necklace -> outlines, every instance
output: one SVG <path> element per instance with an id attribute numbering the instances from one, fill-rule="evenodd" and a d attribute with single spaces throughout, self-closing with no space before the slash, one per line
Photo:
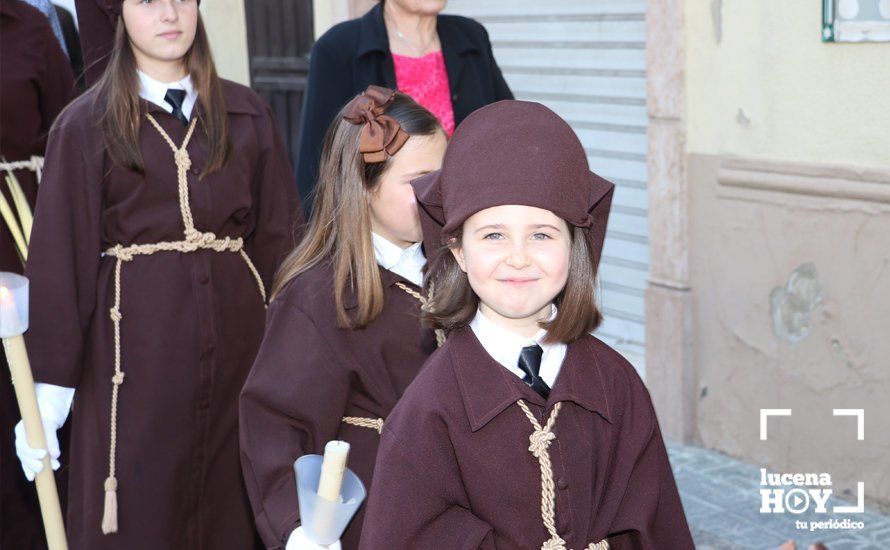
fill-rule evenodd
<path id="1" fill-rule="evenodd" d="M 425 44 L 421 44 L 410 39 L 399 29 L 391 15 L 390 15 L 384 10 L 385 19 L 388 21 L 397 38 L 398 38 L 412 49 L 416 57 L 422 57 L 438 39 L 438 35 L 434 33 L 431 39 Z"/>

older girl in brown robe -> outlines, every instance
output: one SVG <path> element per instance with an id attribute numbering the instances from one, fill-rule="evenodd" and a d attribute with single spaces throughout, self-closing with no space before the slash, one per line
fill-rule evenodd
<path id="1" fill-rule="evenodd" d="M 432 256 L 426 284 L 436 290 L 428 306 L 428 321 L 449 331 L 448 342 L 433 355 L 388 419 L 383 432 L 361 542 L 366 549 L 489 549 L 596 550 L 626 548 L 685 550 L 693 546 L 654 411 L 646 389 L 632 365 L 590 333 L 602 319 L 595 303 L 594 282 L 614 186 L 589 171 L 583 148 L 569 126 L 543 105 L 508 100 L 478 110 L 456 130 L 441 170 L 415 181 L 429 251 L 445 245 Z"/>
<path id="2" fill-rule="evenodd" d="M 341 439 L 351 443 L 349 467 L 370 487 L 381 424 L 436 345 L 434 333 L 421 327 L 421 267 L 426 263 L 420 244 L 422 234 L 410 179 L 440 167 L 447 139 L 435 116 L 406 96 L 373 85 L 344 108 L 327 134 L 318 194 L 305 239 L 282 265 L 268 313 L 266 335 L 241 397 L 241 444 L 244 473 L 259 530 L 268 548 L 306 549 L 316 547 L 302 535 L 293 464 L 302 454 L 321 454 L 327 441 Z M 362 519 L 360 511 L 342 538 L 342 548 L 357 549 Z"/>
<path id="3" fill-rule="evenodd" d="M 126 1 L 109 6 L 120 15 L 112 58 L 101 82 L 72 104 L 58 119 L 50 136 L 27 269 L 31 284 L 31 324 L 28 341 L 41 410 L 50 440 L 67 415 L 74 395 L 68 522 L 71 549 L 252 548 L 256 535 L 241 478 L 237 426 L 237 399 L 263 335 L 264 295 L 279 261 L 293 245 L 292 228 L 300 211 L 286 152 L 267 105 L 248 88 L 217 78 L 196 0 Z M 24 448 L 24 468 L 38 469 Z"/>

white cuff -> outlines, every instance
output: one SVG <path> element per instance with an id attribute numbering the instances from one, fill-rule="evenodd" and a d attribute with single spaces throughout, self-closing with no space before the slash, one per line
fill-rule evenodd
<path id="1" fill-rule="evenodd" d="M 35 391 L 42 419 L 45 423 L 55 427 L 56 430 L 62 427 L 66 421 L 70 412 L 73 399 L 75 393 L 75 389 L 46 383 L 35 383 Z"/>
<path id="2" fill-rule="evenodd" d="M 311 541 L 305 533 L 302 526 L 300 526 L 293 531 L 288 539 L 285 550 L 341 550 L 340 540 L 330 545 L 320 545 Z"/>

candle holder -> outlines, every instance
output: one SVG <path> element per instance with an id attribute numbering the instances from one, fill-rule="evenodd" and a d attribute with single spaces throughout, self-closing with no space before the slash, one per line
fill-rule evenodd
<path id="1" fill-rule="evenodd" d="M 27 330 L 29 321 L 28 310 L 28 280 L 24 277 L 10 272 L 0 272 L 0 338 L 9 339 L 20 336 Z"/>
<path id="2" fill-rule="evenodd" d="M 308 538 L 316 544 L 329 545 L 340 539 L 347 526 L 361 505 L 366 496 L 365 487 L 357 475 L 347 468 L 344 473 L 339 502 L 334 502 L 318 495 L 318 490 L 323 460 L 322 455 L 304 455 L 297 460 L 294 466 L 296 477 L 301 523 Z"/>

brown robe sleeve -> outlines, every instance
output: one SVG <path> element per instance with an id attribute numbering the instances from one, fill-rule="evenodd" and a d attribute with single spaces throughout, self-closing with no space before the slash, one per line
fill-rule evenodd
<path id="1" fill-rule="evenodd" d="M 451 550 L 496 549 L 491 527 L 471 512 L 446 425 L 443 420 L 405 403 L 406 407 L 397 405 L 382 435 L 375 468 L 374 488 L 370 495 L 363 526 L 360 548 L 365 550 L 424 548 L 447 548 Z M 413 434 L 410 440 L 402 439 L 400 433 Z"/>
<path id="2" fill-rule="evenodd" d="M 286 291 L 270 305 L 265 336 L 240 398 L 240 432 L 242 467 L 258 530 L 267 548 L 282 548 L 292 530 L 299 525 L 298 503 L 293 465 L 296 459 L 305 454 L 322 453 L 329 434 L 337 433 L 349 396 L 350 384 L 347 370 L 339 368 L 324 336 L 306 314 L 289 301 Z"/>
<path id="3" fill-rule="evenodd" d="M 101 249 L 101 234 L 103 163 L 101 136 L 97 129 L 89 130 L 84 111 L 93 98 L 83 97 L 59 118 L 50 133 L 41 187 L 36 207 L 26 274 L 30 281 L 30 327 L 27 336 L 32 367 L 36 381 L 76 388 L 81 377 L 84 346 L 89 325 L 97 302 L 96 291 Z"/>
<path id="4" fill-rule="evenodd" d="M 269 138 L 269 144 L 258 166 L 253 187 L 256 225 L 246 244 L 247 252 L 256 266 L 268 291 L 271 287 L 275 273 L 284 257 L 296 244 L 295 236 L 303 220 L 303 213 L 287 151 L 279 130 L 274 121 L 274 116 L 270 108 L 266 105 L 266 112 L 260 123 L 259 135 Z"/>
<path id="5" fill-rule="evenodd" d="M 632 412 L 628 417 L 618 441 L 630 442 L 627 448 L 636 447 L 632 453 L 619 451 L 618 456 L 626 468 L 621 467 L 613 475 L 618 479 L 626 479 L 625 485 L 615 484 L 615 488 L 621 488 L 622 496 L 613 491 L 613 496 L 619 496 L 617 509 L 610 526 L 610 534 L 627 533 L 624 537 L 609 536 L 613 549 L 660 548 L 693 549 L 694 547 L 658 422 L 647 391 L 640 382 Z M 638 432 L 630 433 L 639 426 L 637 419 L 642 423 L 649 424 L 649 429 L 641 432 L 646 434 L 641 440 Z"/>

